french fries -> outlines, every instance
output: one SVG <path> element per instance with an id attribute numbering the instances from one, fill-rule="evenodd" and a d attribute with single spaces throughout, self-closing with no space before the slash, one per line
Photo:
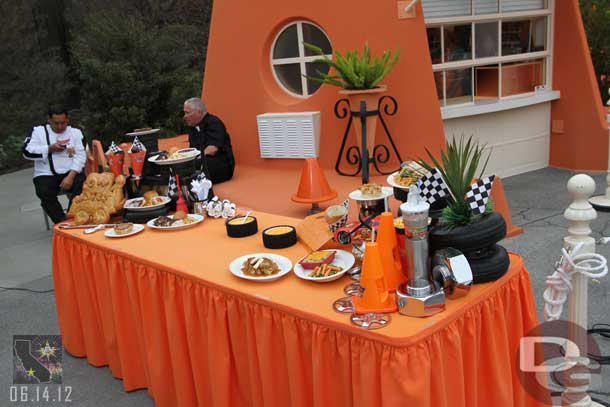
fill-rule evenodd
<path id="1" fill-rule="evenodd" d="M 318 278 L 331 276 L 341 271 L 343 269 L 340 267 L 327 264 L 323 264 L 323 265 L 315 267 L 312 272 L 308 275 L 309 277 Z"/>

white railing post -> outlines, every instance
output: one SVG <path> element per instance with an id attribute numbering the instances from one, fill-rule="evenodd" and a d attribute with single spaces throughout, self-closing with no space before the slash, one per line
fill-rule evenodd
<path id="1" fill-rule="evenodd" d="M 568 192 L 574 200 L 565 211 L 563 216 L 569 221 L 568 234 L 564 239 L 564 247 L 569 250 L 573 249 L 578 243 L 584 243 L 579 253 L 595 253 L 595 240 L 591 235 L 590 222 L 598 216 L 596 212 L 587 200 L 595 192 L 595 180 L 586 174 L 578 174 L 570 178 L 567 185 Z M 572 279 L 573 289 L 569 297 L 568 316 L 568 321 L 577 328 L 568 333 L 568 338 L 575 344 L 581 345 L 575 352 L 565 352 L 569 354 L 579 354 L 583 358 L 587 358 L 587 349 L 582 349 L 587 342 L 587 337 L 582 338 L 588 327 L 587 309 L 588 299 L 588 278 L 580 273 L 575 273 Z M 584 386 L 570 387 L 562 394 L 562 401 L 571 407 L 588 407 L 592 405 L 591 398 L 586 394 L 589 386 L 589 384 Z M 573 362 L 583 363 L 582 358 Z"/>

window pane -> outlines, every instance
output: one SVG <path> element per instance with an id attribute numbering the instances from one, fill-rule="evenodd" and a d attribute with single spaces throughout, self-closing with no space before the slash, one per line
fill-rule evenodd
<path id="1" fill-rule="evenodd" d="M 493 99 L 497 99 L 499 92 L 499 67 L 497 63 L 493 65 L 481 66 L 475 67 L 475 100 Z"/>
<path id="2" fill-rule="evenodd" d="M 273 52 L 273 59 L 299 57 L 298 43 L 297 30 L 297 25 L 295 24 L 288 27 L 281 33 L 276 41 Z"/>
<path id="3" fill-rule="evenodd" d="M 472 55 L 471 46 L 471 24 L 466 25 L 444 26 L 444 36 L 445 58 L 445 62 L 456 61 L 468 59 L 471 59 Z"/>
<path id="4" fill-rule="evenodd" d="M 499 0 L 475 0 L 475 15 L 486 14 L 493 14 L 498 13 L 499 9 Z"/>
<path id="5" fill-rule="evenodd" d="M 424 19 L 471 15 L 471 0 L 424 0 L 422 2 L 424 15 Z"/>
<path id="6" fill-rule="evenodd" d="M 437 93 L 437 97 L 442 107 L 444 105 L 443 94 L 443 72 L 441 71 L 437 71 L 439 72 L 434 72 L 434 77 Z"/>
<path id="7" fill-rule="evenodd" d="M 502 55 L 511 55 L 530 52 L 541 51 L 546 50 L 546 17 L 541 18 L 513 21 L 502 21 Z"/>
<path id="8" fill-rule="evenodd" d="M 446 71 L 446 104 L 451 105 L 472 102 L 472 68 L 465 68 L 467 69 L 450 70 Z"/>
<path id="9" fill-rule="evenodd" d="M 535 60 L 521 61 L 513 63 L 506 63 L 502 65 L 502 96 L 509 96 L 523 93 L 534 92 L 536 87 L 545 84 L 545 72 L 543 59 Z"/>
<path id="10" fill-rule="evenodd" d="M 502 0 L 502 12 L 511 12 L 533 10 L 540 10 L 546 8 L 546 0 Z"/>
<path id="11" fill-rule="evenodd" d="M 312 76 L 316 77 L 320 75 L 318 75 L 317 71 L 324 73 L 328 73 L 330 69 L 329 65 L 324 63 L 306 63 L 306 73 L 308 76 Z M 320 83 L 307 79 L 308 94 L 313 94 L 321 85 Z"/>
<path id="12" fill-rule="evenodd" d="M 547 20 L 546 16 L 541 18 L 537 18 L 532 21 L 532 41 L 531 52 L 543 51 L 546 50 L 547 32 Z"/>
<path id="13" fill-rule="evenodd" d="M 432 64 L 442 63 L 441 33 L 441 27 L 431 27 L 427 29 L 427 34 Z"/>
<path id="14" fill-rule="evenodd" d="M 498 55 L 498 22 L 489 22 L 487 23 L 479 23 L 475 24 L 475 42 L 476 58 L 493 57 Z"/>
<path id="15" fill-rule="evenodd" d="M 278 78 L 282 85 L 292 92 L 301 95 L 303 94 L 302 84 L 301 79 L 300 64 L 285 64 L 283 65 L 274 65 L 274 70 Z"/>
<path id="16" fill-rule="evenodd" d="M 321 30 L 316 27 L 312 25 L 307 23 L 302 23 L 303 35 L 303 41 L 317 46 L 321 48 L 325 54 L 331 54 L 332 52 L 331 44 L 326 36 Z M 317 55 L 309 50 L 305 48 L 305 56 Z"/>

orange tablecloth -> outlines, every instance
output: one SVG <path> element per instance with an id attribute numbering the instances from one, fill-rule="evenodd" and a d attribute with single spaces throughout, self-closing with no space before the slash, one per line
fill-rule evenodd
<path id="1" fill-rule="evenodd" d="M 391 325 L 376 331 L 365 331 L 351 325 L 347 315 L 336 314 L 331 308 L 332 301 L 343 296 L 342 287 L 350 281 L 345 277 L 332 283 L 318 284 L 304 281 L 291 274 L 274 283 L 257 283 L 239 279 L 229 274 L 228 265 L 233 258 L 247 253 L 264 252 L 260 234 L 242 239 L 228 239 L 222 220 L 208 219 L 192 229 L 171 232 L 146 229 L 143 233 L 122 239 L 106 239 L 101 232 L 86 236 L 79 230 L 56 230 L 53 242 L 53 272 L 59 322 L 65 350 L 76 356 L 86 356 L 93 366 L 109 365 L 113 375 L 123 379 L 126 391 L 146 387 L 158 406 L 362 406 L 535 406 L 518 381 L 515 363 L 519 338 L 537 324 L 529 276 L 520 257 L 511 253 L 510 271 L 497 282 L 476 286 L 466 298 L 448 302 L 446 311 L 424 320 L 394 314 Z M 278 224 L 297 224 L 297 219 L 258 213 L 259 229 Z M 277 252 L 295 261 L 307 252 L 300 244 Z"/>

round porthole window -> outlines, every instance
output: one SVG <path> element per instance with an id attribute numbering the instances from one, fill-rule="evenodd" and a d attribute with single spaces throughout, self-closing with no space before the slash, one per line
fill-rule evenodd
<path id="1" fill-rule="evenodd" d="M 327 57 L 332 57 L 332 49 L 329 39 L 323 30 L 313 23 L 304 21 L 296 21 L 289 24 L 280 30 L 273 44 L 271 52 L 271 63 L 274 76 L 282 88 L 289 93 L 296 96 L 305 97 L 309 96 L 319 89 L 320 83 L 307 79 L 304 75 L 315 76 L 317 71 L 328 73 L 330 68 L 327 64 L 314 61 L 320 57 L 304 47 L 302 43 L 306 42 L 321 48 Z"/>

